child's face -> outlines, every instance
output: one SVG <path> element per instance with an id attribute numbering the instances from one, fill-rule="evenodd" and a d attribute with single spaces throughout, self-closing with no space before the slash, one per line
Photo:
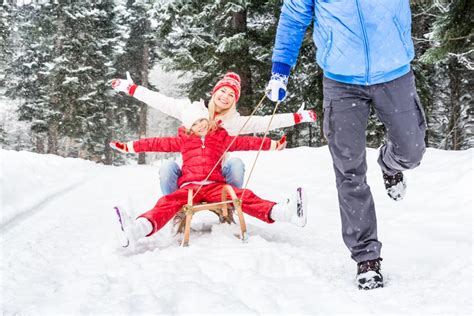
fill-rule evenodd
<path id="1" fill-rule="evenodd" d="M 229 87 L 225 86 L 223 86 L 214 93 L 215 112 L 219 113 L 228 109 L 232 106 L 235 101 L 235 94 L 234 90 Z"/>
<path id="2" fill-rule="evenodd" d="M 193 124 L 191 128 L 191 131 L 198 136 L 202 137 L 203 136 L 207 135 L 209 124 L 208 120 L 204 119 L 200 119 Z"/>

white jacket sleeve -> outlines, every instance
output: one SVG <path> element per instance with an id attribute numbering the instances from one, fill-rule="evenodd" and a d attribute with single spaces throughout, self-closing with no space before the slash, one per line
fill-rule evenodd
<path id="1" fill-rule="evenodd" d="M 192 104 L 189 99 L 178 99 L 166 96 L 164 94 L 154 91 L 153 91 L 141 86 L 138 86 L 135 91 L 133 95 L 135 98 L 160 111 L 181 121 L 181 114 L 184 108 Z"/>
<path id="2" fill-rule="evenodd" d="M 227 117 L 223 117 L 222 122 L 222 126 L 226 129 L 229 134 L 233 136 L 238 134 L 243 125 L 247 122 L 245 126 L 239 134 L 245 134 L 258 133 L 265 132 L 270 121 L 272 116 L 271 115 L 263 116 L 252 116 L 248 122 L 249 116 L 241 116 L 238 112 L 234 112 L 231 116 Z M 283 113 L 281 114 L 275 114 L 269 129 L 270 130 L 286 127 L 293 126 L 295 125 L 294 114 L 292 113 Z"/>

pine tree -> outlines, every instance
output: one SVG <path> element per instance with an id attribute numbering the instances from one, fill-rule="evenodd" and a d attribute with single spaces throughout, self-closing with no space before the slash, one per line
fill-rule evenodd
<path id="1" fill-rule="evenodd" d="M 180 0 L 168 3 L 159 9 L 159 51 L 164 61 L 163 65 L 166 70 L 177 70 L 192 73 L 194 77 L 189 86 L 184 88 L 191 100 L 197 100 L 209 97 L 209 92 L 222 74 L 228 70 L 233 70 L 241 75 L 242 97 L 239 106 L 243 113 L 247 114 L 251 108 L 247 103 L 253 103 L 251 97 L 251 80 L 247 74 L 250 72 L 248 62 L 250 41 L 245 31 L 247 24 L 247 8 L 249 1 L 202 1 Z"/>
<path id="2" fill-rule="evenodd" d="M 112 14 L 109 18 L 112 24 L 109 26 L 114 29 L 110 29 L 111 36 L 110 40 L 113 47 L 108 63 L 110 67 L 110 73 L 107 74 L 107 79 L 122 77 L 125 71 L 122 65 L 127 56 L 126 47 L 130 34 L 130 27 L 127 18 L 129 14 L 125 3 L 121 1 L 116 1 Z M 116 93 L 111 91 L 109 82 L 107 82 L 107 93 L 110 109 L 113 109 L 113 124 L 109 130 L 109 136 L 112 140 L 116 140 L 137 138 L 138 113 L 138 107 L 137 102 L 130 102 L 131 98 L 121 93 Z M 106 144 L 105 150 L 106 160 L 108 164 L 111 157 L 113 164 L 121 164 L 128 158 L 110 149 L 110 145 Z"/>
<path id="3" fill-rule="evenodd" d="M 4 70 L 6 66 L 7 62 L 12 56 L 11 52 L 11 48 L 9 44 L 11 36 L 11 25 L 13 21 L 12 17 L 11 9 L 11 5 L 8 1 L 2 4 L 2 10 L 0 13 L 0 102 L 4 102 L 4 86 L 5 88 L 4 79 Z M 7 134 L 3 122 L 0 126 L 0 144 L 5 145 L 7 144 Z"/>
<path id="4" fill-rule="evenodd" d="M 6 94 L 9 98 L 21 100 L 20 118 L 32 122 L 32 132 L 36 139 L 47 138 L 47 152 L 69 156 L 77 156 L 107 163 L 123 161 L 122 155 L 113 156 L 108 143 L 113 139 L 119 139 L 130 136 L 130 128 L 137 120 L 137 105 L 129 106 L 121 104 L 122 97 L 111 92 L 109 80 L 117 76 L 120 63 L 124 55 L 128 53 L 125 48 L 130 35 L 130 27 L 123 24 L 124 6 L 115 6 L 115 1 L 102 1 L 95 4 L 64 1 L 34 3 L 13 8 L 16 31 L 9 39 L 9 46 L 15 49 L 14 57 L 9 61 L 5 71 L 6 75 L 5 84 L 8 88 Z M 135 32 L 140 33 L 139 27 Z M 131 56 L 132 63 L 135 56 Z"/>
<path id="5" fill-rule="evenodd" d="M 118 59 L 124 54 L 123 47 L 123 37 L 121 26 L 117 27 L 113 0 L 90 4 L 90 14 L 88 18 L 90 27 L 85 33 L 87 37 L 86 41 L 85 53 L 88 57 L 83 64 L 92 67 L 88 75 L 90 82 L 85 91 L 84 96 L 80 98 L 84 108 L 84 117 L 88 120 L 90 127 L 84 135 L 83 140 L 87 146 L 89 153 L 98 157 L 107 164 L 111 164 L 113 160 L 113 152 L 108 144 L 113 140 L 117 131 L 123 130 L 126 125 L 125 117 L 126 108 L 122 107 L 110 93 L 109 79 L 113 77 L 117 72 L 115 65 Z"/>
<path id="6" fill-rule="evenodd" d="M 193 75 L 190 83 L 182 88 L 191 100 L 208 99 L 212 88 L 221 76 L 228 70 L 236 71 L 241 77 L 242 91 L 238 106 L 239 113 L 249 115 L 262 97 L 270 76 L 271 68 L 271 58 L 277 24 L 281 5 L 281 1 L 271 1 L 265 2 L 252 0 L 244 1 L 206 1 L 178 0 L 163 5 L 158 11 L 159 51 L 165 70 L 183 71 Z M 290 94 L 287 100 L 281 104 L 278 113 L 287 112 L 295 112 L 303 102 L 321 114 L 322 104 L 314 100 L 321 100 L 321 74 L 317 69 L 314 59 L 314 48 L 309 35 L 302 46 L 299 62 L 292 74 L 288 88 Z M 305 124 L 305 126 L 289 129 L 288 136 L 290 145 L 319 145 L 322 139 L 320 128 L 314 125 Z M 265 99 L 264 107 L 255 114 L 259 115 L 272 114 L 274 105 Z M 283 132 L 270 133 L 276 136 Z"/>
<path id="7" fill-rule="evenodd" d="M 437 16 L 433 24 L 429 39 L 431 40 L 431 46 L 420 58 L 421 62 L 428 64 L 437 64 L 436 70 L 443 72 L 436 74 L 437 78 L 448 82 L 445 88 L 449 90 L 449 97 L 445 96 L 443 104 L 445 112 L 445 117 L 441 116 L 435 118 L 443 127 L 441 135 L 436 137 L 438 139 L 443 138 L 437 147 L 448 149 L 460 149 L 472 147 L 473 143 L 473 137 L 474 116 L 472 112 L 472 96 L 473 80 L 470 74 L 474 67 L 474 47 L 472 43 L 474 24 L 473 14 L 474 10 L 472 1 L 451 1 L 445 0 L 434 3 L 433 10 L 437 10 Z M 435 133 L 440 134 L 438 129 L 432 129 Z M 437 113 L 444 112 L 440 108 Z M 434 94 L 440 94 L 437 90 Z"/>
<path id="8" fill-rule="evenodd" d="M 117 77 L 124 77 L 126 71 L 129 71 L 135 83 L 145 87 L 150 87 L 148 80 L 150 69 L 155 65 L 156 55 L 154 50 L 155 44 L 154 28 L 152 22 L 154 18 L 153 5 L 150 1 L 142 0 L 127 0 L 124 6 L 118 14 L 118 19 L 120 24 L 127 28 L 128 33 L 123 55 L 117 62 Z M 139 138 L 145 137 L 147 133 L 147 105 L 131 98 L 122 96 L 122 104 L 126 106 L 129 110 L 127 115 Z M 138 163 L 145 164 L 145 153 L 139 154 Z"/>
<path id="9" fill-rule="evenodd" d="M 4 70 L 6 66 L 7 61 L 11 58 L 12 54 L 10 45 L 12 24 L 13 24 L 14 20 L 12 16 L 12 6 L 7 0 L 2 5 L 2 10 L 0 13 L 0 88 L 1 90 L 4 86 L 3 80 L 4 76 Z"/>
<path id="10" fill-rule="evenodd" d="M 50 43 L 51 27 L 50 23 L 45 19 L 45 13 L 48 9 L 48 4 L 40 5 L 32 4 L 20 6 L 16 5 L 11 7 L 14 17 L 15 32 L 11 34 L 10 38 L 8 42 L 12 53 L 6 65 L 4 82 L 5 86 L 5 95 L 10 98 L 18 100 L 22 103 L 19 108 L 20 120 L 31 121 L 31 130 L 36 136 L 35 138 L 37 151 L 42 152 L 43 148 L 44 135 L 48 129 L 48 123 L 51 116 L 51 112 L 47 105 L 47 97 L 45 92 L 46 86 L 46 75 L 51 57 L 51 47 Z"/>
<path id="11" fill-rule="evenodd" d="M 433 63 L 452 57 L 456 58 L 460 64 L 471 70 L 474 70 L 474 49 L 472 41 L 474 36 L 474 5 L 472 1 L 464 0 L 455 1 L 451 0 L 442 0 L 435 3 L 436 8 L 439 12 L 433 26 L 432 32 L 430 35 L 431 39 L 434 44 L 421 58 L 422 62 Z"/>
<path id="12" fill-rule="evenodd" d="M 109 23 L 108 12 L 102 10 L 93 4 L 78 5 L 64 0 L 49 7 L 48 14 L 45 20 L 50 21 L 55 34 L 48 41 L 49 45 L 53 50 L 48 54 L 52 61 L 47 63 L 48 69 L 43 72 L 46 77 L 44 81 L 48 87 L 42 93 L 40 97 L 45 99 L 42 109 L 48 109 L 47 127 L 48 131 L 48 152 L 71 156 L 79 156 L 99 161 L 108 159 L 102 156 L 106 147 L 107 128 L 114 128 L 107 119 L 111 110 L 107 105 L 108 96 L 104 93 L 108 86 L 105 81 L 111 72 L 108 65 L 108 55 L 110 51 L 108 39 L 100 39 L 108 34 L 101 22 Z M 108 1 L 100 2 L 107 8 L 113 8 Z"/>
<path id="13" fill-rule="evenodd" d="M 49 143 L 54 147 L 49 150 L 59 153 L 59 142 L 62 137 L 67 137 L 71 139 L 88 139 L 83 137 L 88 130 L 95 127 L 89 119 L 86 108 L 91 99 L 87 95 L 92 92 L 89 88 L 91 81 L 89 76 L 92 71 L 93 66 L 87 64 L 85 59 L 89 57 L 85 48 L 88 44 L 88 33 L 91 28 L 89 17 L 90 12 L 88 7 L 66 1 L 59 1 L 55 8 L 56 25 L 57 33 L 54 40 L 54 61 L 49 74 L 49 85 L 50 105 L 58 115 L 49 123 Z M 76 148 L 77 144 L 68 141 L 68 145 Z M 83 157 L 88 155 L 83 152 L 84 148 L 79 155 Z M 91 111 L 97 111 L 94 107 Z M 67 151 L 72 150 L 68 147 Z"/>
<path id="14" fill-rule="evenodd" d="M 18 31 L 14 40 L 17 53 L 6 69 L 7 97 L 14 99 L 21 99 L 23 104 L 20 108 L 21 118 L 32 122 L 32 130 L 35 136 L 48 134 L 47 152 L 70 156 L 76 156 L 112 163 L 112 155 L 108 144 L 112 139 L 114 133 L 120 132 L 127 123 L 126 119 L 127 107 L 117 107 L 118 100 L 109 93 L 110 87 L 108 80 L 114 77 L 117 71 L 114 67 L 118 59 L 124 52 L 124 41 L 120 34 L 121 28 L 114 24 L 114 1 L 102 1 L 96 4 L 81 4 L 63 1 L 55 3 L 46 3 L 27 5 L 16 8 Z"/>
<path id="15" fill-rule="evenodd" d="M 417 92 L 426 115 L 428 127 L 426 134 L 426 142 L 429 147 L 434 143 L 439 143 L 438 137 L 442 129 L 439 120 L 445 114 L 439 113 L 436 102 L 435 93 L 444 91 L 444 89 L 434 89 L 435 86 L 443 84 L 443 81 L 436 74 L 437 71 L 433 65 L 420 62 L 418 58 L 415 58 L 412 63 L 412 67 L 416 78 Z M 415 57 L 422 56 L 431 46 L 429 40 L 426 39 L 426 35 L 430 30 L 435 18 L 431 11 L 433 5 L 427 0 L 413 1 L 411 8 L 412 12 L 412 36 L 415 48 Z M 437 80 L 433 80 L 436 76 Z"/>

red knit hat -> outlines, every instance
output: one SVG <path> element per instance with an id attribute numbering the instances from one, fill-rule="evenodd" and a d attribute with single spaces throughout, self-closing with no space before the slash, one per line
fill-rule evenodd
<path id="1" fill-rule="evenodd" d="M 235 93 L 235 102 L 237 103 L 238 100 L 240 96 L 240 92 L 241 88 L 240 84 L 241 80 L 239 75 L 233 72 L 229 72 L 224 75 L 224 76 L 215 86 L 212 91 L 212 95 L 220 88 L 225 86 L 231 88 Z"/>

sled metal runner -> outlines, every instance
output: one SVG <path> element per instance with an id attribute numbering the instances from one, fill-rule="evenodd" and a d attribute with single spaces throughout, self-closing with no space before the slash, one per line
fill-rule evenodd
<path id="1" fill-rule="evenodd" d="M 240 238 L 243 242 L 247 242 L 247 232 L 246 225 L 241 206 L 241 201 L 237 196 L 231 185 L 224 185 L 221 192 L 221 202 L 208 203 L 204 203 L 193 205 L 193 189 L 188 190 L 188 204 L 184 205 L 180 212 L 174 217 L 180 222 L 176 223 L 179 225 L 178 232 L 184 232 L 184 237 L 182 241 L 181 246 L 185 247 L 189 246 L 190 233 L 191 227 L 191 221 L 194 214 L 200 211 L 207 210 L 211 211 L 219 217 L 221 223 L 225 222 L 229 224 L 234 223 L 232 211 L 228 207 L 233 207 L 238 217 L 241 233 Z M 232 198 L 229 201 L 228 197 Z"/>

